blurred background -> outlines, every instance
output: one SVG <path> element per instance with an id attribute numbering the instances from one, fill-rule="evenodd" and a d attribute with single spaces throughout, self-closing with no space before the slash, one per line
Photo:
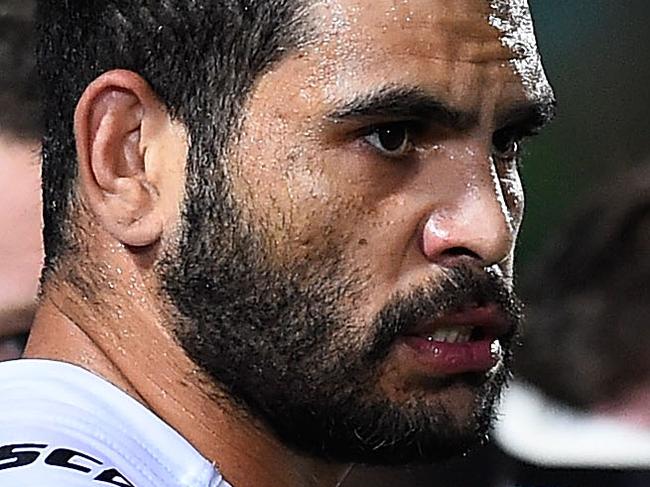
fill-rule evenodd
<path id="1" fill-rule="evenodd" d="M 646 0 L 530 0 L 536 25 L 539 45 L 549 77 L 555 89 L 559 104 L 558 117 L 545 132 L 527 145 L 523 166 L 523 175 L 527 192 L 526 215 L 521 237 L 518 258 L 520 274 L 542 248 L 550 232 L 565 221 L 575 203 L 586 191 L 594 188 L 623 168 L 648 162 L 650 155 L 650 55 L 650 3 Z"/>

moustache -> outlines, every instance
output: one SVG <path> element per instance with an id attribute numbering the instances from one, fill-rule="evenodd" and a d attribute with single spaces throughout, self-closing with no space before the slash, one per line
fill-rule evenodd
<path id="1" fill-rule="evenodd" d="M 509 331 L 502 341 L 508 343 L 519 333 L 523 316 L 523 304 L 502 276 L 492 270 L 463 265 L 453 267 L 446 268 L 442 277 L 430 280 L 419 287 L 406 293 L 395 296 L 384 306 L 375 319 L 373 328 L 375 335 L 367 359 L 370 363 L 376 363 L 388 354 L 395 340 L 423 321 L 433 322 L 442 319 L 444 316 L 474 308 L 493 307 L 508 324 Z"/>

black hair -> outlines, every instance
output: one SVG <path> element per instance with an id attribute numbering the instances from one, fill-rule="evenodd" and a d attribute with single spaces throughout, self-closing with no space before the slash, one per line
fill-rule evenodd
<path id="1" fill-rule="evenodd" d="M 650 311 L 650 180 L 650 163 L 610 177 L 609 182 L 595 189 L 582 204 L 566 228 L 556 236 L 536 266 L 530 269 L 525 280 L 524 293 L 529 303 L 524 348 L 518 357 L 517 369 L 523 379 L 534 385 L 551 398 L 579 409 L 586 410 L 604 401 L 620 398 L 625 391 L 650 380 L 650 332 L 648 326 Z"/>
<path id="2" fill-rule="evenodd" d="M 0 0 L 0 133 L 7 134 L 22 139 L 39 139 L 41 134 L 41 122 L 39 102 L 39 83 L 36 75 L 34 50 L 35 43 L 33 16 L 34 2 L 27 0 Z"/>
<path id="3" fill-rule="evenodd" d="M 241 116 L 241 108 L 255 80 L 287 51 L 296 47 L 303 34 L 300 0 L 40 0 L 37 9 L 37 23 L 39 35 L 38 63 L 45 90 L 45 134 L 43 144 L 43 190 L 44 212 L 45 280 L 56 271 L 61 259 L 75 249 L 73 218 L 77 169 L 73 124 L 74 110 L 85 88 L 102 73 L 117 68 L 131 70 L 142 76 L 152 87 L 173 118 L 185 126 L 191 142 L 187 166 L 187 212 L 197 218 L 201 217 L 201 203 L 194 201 L 190 194 L 217 197 L 224 192 L 219 190 L 221 168 L 215 166 L 215 159 L 220 162 Z"/>

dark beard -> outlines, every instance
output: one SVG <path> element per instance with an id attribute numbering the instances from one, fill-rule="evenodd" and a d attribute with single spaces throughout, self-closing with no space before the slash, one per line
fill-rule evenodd
<path id="1" fill-rule="evenodd" d="M 497 303 L 516 326 L 519 321 L 519 302 L 499 277 L 467 266 L 447 270 L 445 280 L 427 283 L 406 296 L 396 296 L 371 323 L 360 323 L 354 313 L 363 285 L 361 272 L 343 272 L 346 266 L 332 255 L 317 261 L 281 267 L 271 263 L 270 248 L 257 233 L 238 223 L 229 227 L 230 232 L 212 227 L 207 236 L 198 226 L 187 225 L 177 255 L 166 255 L 160 266 L 164 279 L 163 289 L 178 314 L 175 335 L 192 360 L 208 373 L 244 411 L 263 421 L 285 444 L 301 452 L 336 461 L 386 465 L 434 461 L 458 454 L 485 438 L 493 416 L 494 405 L 507 378 L 514 335 L 501 340 L 505 355 L 504 364 L 491 374 L 472 374 L 431 381 L 415 389 L 408 401 L 401 403 L 390 400 L 379 386 L 379 375 L 396 338 L 419 319 L 430 319 L 470 304 Z M 431 395 L 456 387 L 470 388 L 476 400 L 473 416 L 460 422 L 439 402 L 431 401 Z"/>

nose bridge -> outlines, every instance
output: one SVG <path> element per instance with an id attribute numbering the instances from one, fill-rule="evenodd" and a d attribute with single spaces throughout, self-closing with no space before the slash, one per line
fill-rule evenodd
<path id="1" fill-rule="evenodd" d="M 433 262 L 439 262 L 462 256 L 469 256 L 480 259 L 482 265 L 487 266 L 502 262 L 509 256 L 514 245 L 515 232 L 494 165 L 490 156 L 483 151 L 468 152 L 471 160 L 467 161 L 466 169 L 453 183 L 432 209 L 422 227 L 422 249 L 427 259 Z"/>

